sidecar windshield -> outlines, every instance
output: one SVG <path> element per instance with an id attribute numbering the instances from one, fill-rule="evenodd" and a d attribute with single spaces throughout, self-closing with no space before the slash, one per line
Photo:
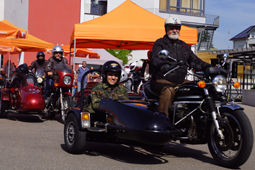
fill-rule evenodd
<path id="1" fill-rule="evenodd" d="M 28 76 L 24 76 L 22 79 L 21 86 L 24 87 L 33 87 L 38 86 L 36 79 L 32 76 L 30 75 L 26 75 Z"/>
<path id="2" fill-rule="evenodd" d="M 58 70 L 62 72 L 71 73 L 72 73 L 72 70 L 69 65 L 63 63 L 59 63 L 53 66 L 53 68 L 54 70 Z"/>
<path id="3" fill-rule="evenodd" d="M 44 69 L 42 68 L 38 68 L 37 70 L 36 68 L 35 77 L 37 78 L 45 76 L 44 75 Z"/>

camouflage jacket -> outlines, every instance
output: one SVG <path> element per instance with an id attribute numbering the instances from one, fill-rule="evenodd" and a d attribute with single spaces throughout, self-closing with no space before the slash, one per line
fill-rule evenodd
<path id="1" fill-rule="evenodd" d="M 91 104 L 90 102 L 89 106 L 85 107 L 90 113 L 95 113 L 94 109 L 98 108 L 100 103 L 101 99 L 106 98 L 108 98 L 120 100 L 128 100 L 128 94 L 126 89 L 123 85 L 119 85 L 115 87 L 112 89 L 105 83 L 100 83 L 96 85 L 95 85 L 92 90 L 91 93 Z"/>

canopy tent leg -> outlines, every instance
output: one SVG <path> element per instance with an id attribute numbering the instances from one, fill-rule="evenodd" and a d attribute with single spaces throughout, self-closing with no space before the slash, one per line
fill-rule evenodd
<path id="1" fill-rule="evenodd" d="M 75 73 L 75 58 L 76 44 L 76 39 L 74 39 L 74 48 L 73 61 L 73 70 Z"/>

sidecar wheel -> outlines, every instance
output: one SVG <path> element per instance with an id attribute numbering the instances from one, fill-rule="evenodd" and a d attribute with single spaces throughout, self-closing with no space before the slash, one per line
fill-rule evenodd
<path id="1" fill-rule="evenodd" d="M 0 100 L 0 118 L 6 118 L 8 113 L 4 111 L 8 110 L 9 106 L 10 103 L 8 101 L 4 101 Z"/>
<path id="2" fill-rule="evenodd" d="M 76 154 L 82 153 L 85 149 L 86 143 L 86 138 L 87 132 L 81 131 L 79 129 L 77 119 L 75 115 L 74 114 L 70 114 L 67 118 L 65 123 L 64 126 L 64 139 L 66 148 L 69 153 Z"/>
<path id="3" fill-rule="evenodd" d="M 226 121 L 226 123 L 220 123 L 220 127 L 222 130 L 225 139 L 220 139 L 216 131 L 215 126 L 213 122 L 211 122 L 208 135 L 208 146 L 211 153 L 216 162 L 222 166 L 230 168 L 236 168 L 240 166 L 246 162 L 250 155 L 252 150 L 253 144 L 253 133 L 252 128 L 250 122 L 248 118 L 242 110 L 237 110 L 233 111 L 227 110 L 221 110 L 222 120 Z"/>

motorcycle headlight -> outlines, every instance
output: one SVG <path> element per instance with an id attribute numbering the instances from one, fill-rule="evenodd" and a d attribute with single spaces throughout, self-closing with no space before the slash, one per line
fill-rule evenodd
<path id="1" fill-rule="evenodd" d="M 218 75 L 217 77 L 216 75 L 212 81 L 212 85 L 213 84 L 217 92 L 224 92 L 227 88 L 227 83 L 226 78 L 222 75 Z"/>
<path id="2" fill-rule="evenodd" d="M 66 85 L 70 85 L 72 80 L 73 79 L 69 76 L 64 76 L 63 81 L 64 84 Z"/>
<path id="3" fill-rule="evenodd" d="M 44 82 L 43 81 L 43 80 L 40 76 L 38 79 L 37 77 L 37 82 L 40 83 Z"/>

